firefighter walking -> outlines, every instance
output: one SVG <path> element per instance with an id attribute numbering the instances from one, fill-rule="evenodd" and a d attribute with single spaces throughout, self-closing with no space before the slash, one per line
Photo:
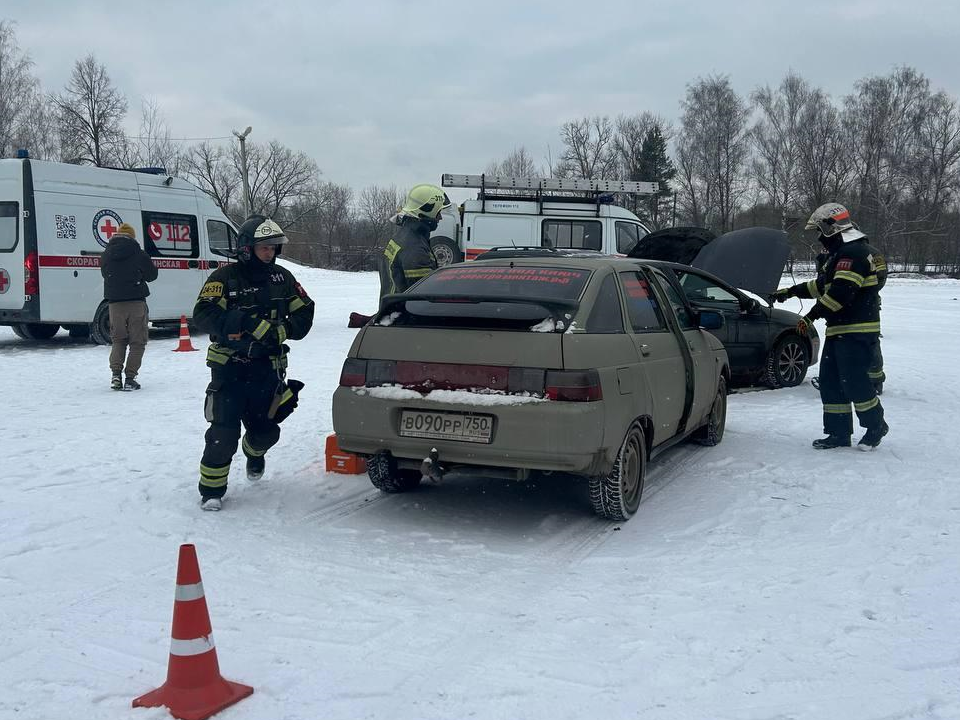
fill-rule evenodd
<path id="1" fill-rule="evenodd" d="M 207 389 L 204 408 L 209 427 L 205 435 L 205 448 L 201 459 L 199 488 L 203 510 L 220 510 L 233 457 L 240 443 L 241 422 L 246 431 L 241 440 L 248 478 L 254 481 L 262 477 L 265 469 L 265 454 L 279 439 L 281 422 L 296 406 L 302 382 L 285 379 L 288 347 L 285 341 L 303 339 L 312 327 L 315 306 L 289 270 L 277 264 L 274 259 L 287 239 L 276 222 L 259 215 L 252 215 L 241 225 L 238 236 L 238 262 L 224 265 L 211 274 L 202 288 L 193 312 L 193 322 L 212 338 L 206 359 L 211 371 L 211 381 Z"/>
<path id="2" fill-rule="evenodd" d="M 819 239 L 829 254 L 816 279 L 777 291 L 773 298 L 781 302 L 790 297 L 816 299 L 816 304 L 798 323 L 798 333 L 805 334 L 816 319 L 826 319 L 826 338 L 820 362 L 819 388 L 823 407 L 823 426 L 826 437 L 812 441 L 815 449 L 828 449 L 850 446 L 853 432 L 853 411 L 866 431 L 857 445 L 866 451 L 876 448 L 888 431 L 883 409 L 870 376 L 880 336 L 880 318 L 878 261 L 865 236 L 851 220 L 847 208 L 837 203 L 827 203 L 816 209 L 807 222 L 805 230 L 819 230 Z"/>

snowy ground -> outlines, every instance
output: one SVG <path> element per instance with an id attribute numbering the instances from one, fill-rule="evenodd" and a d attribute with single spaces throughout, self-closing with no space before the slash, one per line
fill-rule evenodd
<path id="1" fill-rule="evenodd" d="M 256 694 L 219 716 L 239 720 L 507 718 L 641 718 L 655 720 L 960 719 L 960 454 L 958 450 L 960 282 L 892 279 L 884 292 L 884 351 L 889 379 L 883 399 L 892 431 L 877 452 L 813 451 L 809 442 L 820 433 L 820 399 L 809 383 L 794 389 L 732 395 L 725 438 L 717 448 L 679 447 L 652 466 L 640 514 L 621 526 L 592 518 L 584 487 L 567 480 L 526 484 L 478 479 L 433 486 L 405 496 L 380 496 L 363 476 L 325 474 L 322 441 L 331 430 L 330 401 L 353 331 L 344 326 L 349 311 L 371 311 L 376 291 L 375 275 L 300 269 L 296 273 L 320 306 L 312 335 L 294 347 L 290 375 L 307 383 L 298 411 L 284 424 L 280 445 L 268 455 L 267 478 L 252 486 L 233 469 L 227 509 L 219 514 L 199 512 L 195 489 L 203 436 L 202 398 L 207 379 L 202 353 L 173 353 L 175 334 L 155 334 L 146 352 L 140 393 L 111 392 L 106 348 L 71 342 L 64 332 L 47 344 L 28 344 L 0 327 L 0 430 L 4 475 L 0 503 L 0 715 L 3 720 L 165 718 L 164 709 L 132 710 L 130 701 L 165 680 L 178 544 L 196 542 L 223 675 L 255 686 Z"/>

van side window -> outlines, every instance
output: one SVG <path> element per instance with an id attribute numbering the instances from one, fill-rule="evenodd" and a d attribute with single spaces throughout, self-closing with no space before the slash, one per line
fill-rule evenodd
<path id="1" fill-rule="evenodd" d="M 575 220 L 557 220 L 552 219 L 542 221 L 542 246 L 546 247 L 583 249 L 600 251 L 602 247 L 602 239 L 601 234 L 602 226 L 599 221 L 573 219 Z"/>
<path id="2" fill-rule="evenodd" d="M 194 258 L 199 257 L 198 225 L 196 216 L 143 210 L 142 214 L 143 228 L 142 236 L 144 249 L 151 257 Z"/>
<path id="3" fill-rule="evenodd" d="M 213 220 L 207 220 L 207 231 L 209 244 L 211 251 L 215 254 L 227 257 L 234 257 L 230 247 L 236 248 L 236 233 L 232 227 L 225 222 Z"/>
<path id="4" fill-rule="evenodd" d="M 667 327 L 655 295 L 651 288 L 648 280 L 640 272 L 633 271 L 619 273 L 621 284 L 623 288 L 630 322 L 634 332 L 640 333 L 666 331 Z"/>
<path id="5" fill-rule="evenodd" d="M 614 275 L 610 274 L 604 280 L 600 288 L 587 322 L 586 332 L 600 334 L 623 333 L 623 318 L 619 296 Z"/>
<path id="6" fill-rule="evenodd" d="M 18 243 L 18 220 L 19 216 L 18 203 L 14 202 L 0 202 L 0 252 L 9 252 L 15 249 Z"/>
<path id="7" fill-rule="evenodd" d="M 617 244 L 617 252 L 623 254 L 629 254 L 630 251 L 639 244 L 641 237 L 646 234 L 640 226 L 634 223 L 618 221 L 615 223 Z"/>

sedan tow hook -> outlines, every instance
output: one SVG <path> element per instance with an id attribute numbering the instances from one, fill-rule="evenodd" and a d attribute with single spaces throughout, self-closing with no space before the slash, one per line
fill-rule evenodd
<path id="1" fill-rule="evenodd" d="M 430 452 L 428 457 L 423 460 L 421 466 L 421 472 L 424 477 L 431 478 L 434 482 L 438 483 L 442 481 L 445 470 L 440 464 L 438 450 L 434 447 Z"/>

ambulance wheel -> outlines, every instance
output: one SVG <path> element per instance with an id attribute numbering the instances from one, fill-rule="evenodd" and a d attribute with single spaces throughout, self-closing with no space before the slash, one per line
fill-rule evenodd
<path id="1" fill-rule="evenodd" d="M 455 263 L 461 262 L 463 258 L 460 248 L 450 238 L 438 238 L 431 241 L 431 246 L 439 268 Z"/>
<path id="2" fill-rule="evenodd" d="M 82 324 L 80 325 L 73 325 L 65 326 L 65 329 L 68 331 L 69 337 L 80 339 L 88 339 L 90 334 L 90 325 Z"/>
<path id="3" fill-rule="evenodd" d="M 52 338 L 56 335 L 60 328 L 59 324 L 21 323 L 13 326 L 14 333 L 23 339 L 40 341 L 41 340 L 48 340 Z"/>
<path id="4" fill-rule="evenodd" d="M 100 345 L 111 345 L 109 314 L 109 303 L 103 302 L 98 308 L 95 314 L 93 322 L 90 325 L 90 338 L 93 343 Z"/>

